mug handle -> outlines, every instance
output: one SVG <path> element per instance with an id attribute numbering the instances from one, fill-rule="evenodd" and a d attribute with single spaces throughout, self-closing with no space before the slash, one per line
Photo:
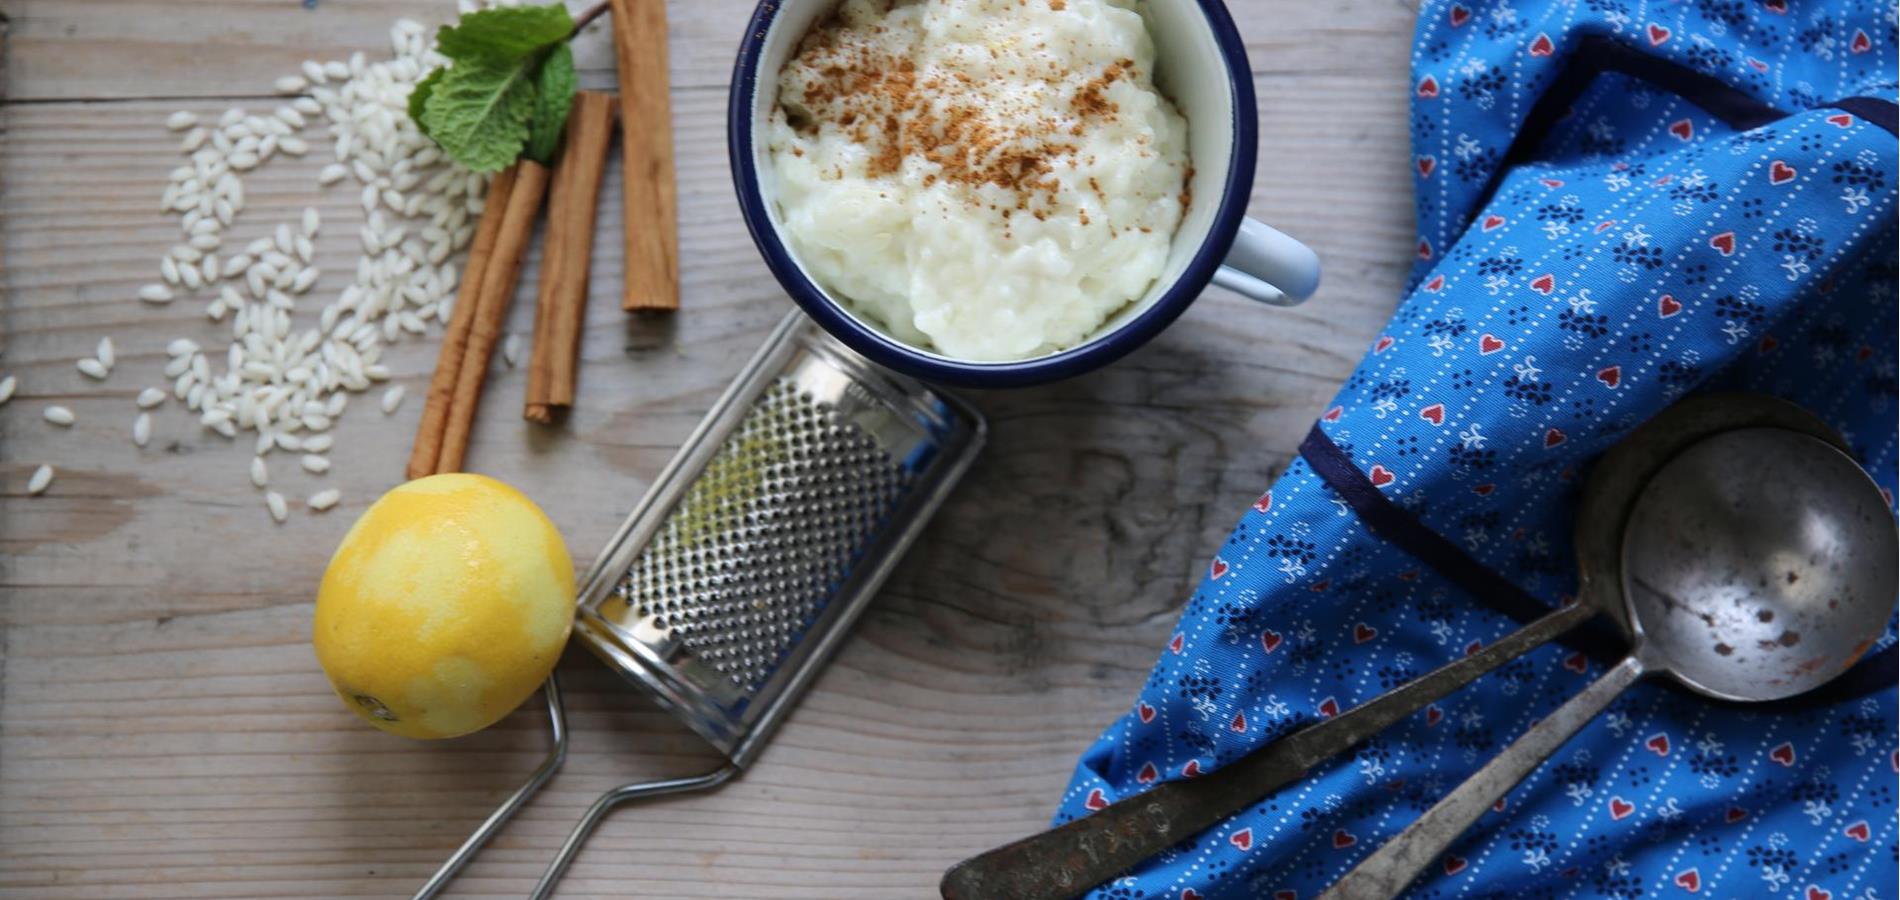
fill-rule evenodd
<path id="1" fill-rule="evenodd" d="M 1259 302 L 1280 306 L 1294 306 L 1306 300 L 1317 290 L 1320 279 L 1320 263 L 1314 251 L 1298 241 L 1256 219 L 1244 218 L 1222 265 L 1212 277 L 1213 283 Z"/>

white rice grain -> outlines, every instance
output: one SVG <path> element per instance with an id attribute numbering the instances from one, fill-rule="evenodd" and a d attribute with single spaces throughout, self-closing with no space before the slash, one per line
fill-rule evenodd
<path id="1" fill-rule="evenodd" d="M 99 362 L 109 369 L 116 364 L 116 355 L 114 343 L 109 336 L 104 336 L 99 341 L 96 347 L 95 355 Z"/>
<path id="2" fill-rule="evenodd" d="M 136 447 L 145 447 L 149 441 L 151 433 L 151 417 L 149 412 L 141 412 L 136 416 L 132 430 L 132 440 Z"/>
<path id="3" fill-rule="evenodd" d="M 166 120 L 166 127 L 172 131 L 182 131 L 197 124 L 198 120 L 196 115 L 188 111 L 181 110 L 173 113 Z"/>
<path id="4" fill-rule="evenodd" d="M 268 471 L 266 463 L 262 456 L 254 456 L 251 461 L 249 469 L 250 480 L 257 488 L 265 488 L 268 483 Z"/>
<path id="5" fill-rule="evenodd" d="M 54 469 L 50 465 L 40 464 L 29 478 L 26 491 L 30 495 L 38 495 L 44 492 L 50 485 L 54 476 Z"/>
<path id="6" fill-rule="evenodd" d="M 65 427 L 71 426 L 77 420 L 75 415 L 68 407 L 57 405 L 49 405 L 43 411 L 44 420 L 54 425 Z"/>
<path id="7" fill-rule="evenodd" d="M 310 509 L 319 512 L 325 511 L 335 506 L 340 499 L 340 490 L 332 488 L 317 492 L 309 496 L 307 503 Z"/>
<path id="8" fill-rule="evenodd" d="M 297 75 L 287 75 L 277 78 L 273 85 L 276 91 L 280 93 L 291 94 L 299 93 L 305 90 L 309 83 L 304 77 Z"/>
<path id="9" fill-rule="evenodd" d="M 171 302 L 174 296 L 172 291 L 165 284 L 159 283 L 143 285 L 138 291 L 137 295 L 140 300 L 150 303 L 162 304 Z"/>
<path id="10" fill-rule="evenodd" d="M 287 520 L 288 513 L 287 505 L 283 496 L 275 491 L 266 492 L 265 501 L 271 518 L 280 524 Z"/>
<path id="11" fill-rule="evenodd" d="M 146 387 L 135 397 L 135 403 L 139 409 L 151 409 L 163 403 L 166 395 L 164 391 L 155 387 Z"/>
<path id="12" fill-rule="evenodd" d="M 398 384 L 385 390 L 381 399 L 381 410 L 386 415 L 392 414 L 400 407 L 405 395 L 405 386 Z"/>
<path id="13" fill-rule="evenodd" d="M 0 405 L 6 404 L 13 396 L 17 387 L 17 377 L 13 375 L 8 375 L 0 379 Z"/>
<path id="14" fill-rule="evenodd" d="M 331 463 L 327 457 L 315 454 L 307 454 L 301 457 L 300 462 L 303 469 L 314 474 L 323 474 L 329 471 Z"/>
<path id="15" fill-rule="evenodd" d="M 76 361 L 76 368 L 83 374 L 95 380 L 104 380 L 110 375 L 109 369 L 97 359 L 91 358 L 83 358 Z"/>

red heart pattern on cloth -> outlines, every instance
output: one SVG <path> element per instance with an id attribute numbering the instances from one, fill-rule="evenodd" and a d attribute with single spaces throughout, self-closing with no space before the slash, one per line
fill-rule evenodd
<path id="1" fill-rule="evenodd" d="M 1468 22 L 1471 17 L 1471 11 L 1462 5 L 1454 4 L 1449 11 L 1449 22 L 1453 28 L 1461 27 Z"/>
<path id="2" fill-rule="evenodd" d="M 1159 772 L 1154 763 L 1150 761 L 1143 764 L 1137 775 L 1137 781 L 1143 784 L 1151 784 L 1158 780 L 1159 776 Z"/>
<path id="3" fill-rule="evenodd" d="M 1230 721 L 1229 726 L 1230 730 L 1236 733 L 1245 733 L 1247 729 L 1247 722 L 1243 712 L 1237 712 Z"/>
<path id="4" fill-rule="evenodd" d="M 1145 724 L 1150 723 L 1155 719 L 1157 712 L 1155 708 L 1144 701 L 1138 703 L 1137 712 L 1140 721 Z"/>
<path id="5" fill-rule="evenodd" d="M 1730 807 L 1726 810 L 1724 818 L 1726 823 L 1731 824 L 1737 823 L 1745 819 L 1749 813 L 1746 810 L 1739 807 Z"/>
<path id="6" fill-rule="evenodd" d="M 1645 748 L 1650 750 L 1660 757 L 1668 757 L 1671 747 L 1669 738 L 1666 733 L 1658 733 L 1648 738 L 1644 744 Z"/>
<path id="7" fill-rule="evenodd" d="M 1428 178 L 1431 176 L 1436 167 L 1436 159 L 1431 156 L 1420 156 L 1416 162 L 1416 167 L 1418 172 L 1421 177 Z"/>
<path id="8" fill-rule="evenodd" d="M 1694 126 L 1692 120 L 1685 118 L 1672 123 L 1668 129 L 1669 133 L 1681 140 L 1688 141 L 1692 139 L 1694 134 Z"/>
<path id="9" fill-rule="evenodd" d="M 1489 332 L 1480 336 L 1479 347 L 1481 355 L 1489 355 L 1504 349 L 1506 343 Z"/>
<path id="10" fill-rule="evenodd" d="M 1785 15 L 1787 10 L 1787 4 L 1786 0 L 1764 0 L 1763 7 L 1770 12 L 1779 15 Z"/>
<path id="11" fill-rule="evenodd" d="M 1318 714 L 1324 718 L 1331 718 L 1337 715 L 1339 711 L 1339 706 L 1334 698 L 1328 697 L 1323 700 L 1318 704 L 1317 709 Z"/>
<path id="12" fill-rule="evenodd" d="M 1456 875 L 1465 870 L 1468 865 L 1468 861 L 1463 857 L 1453 855 L 1444 857 L 1442 868 L 1445 875 L 1449 876 Z"/>
<path id="13" fill-rule="evenodd" d="M 1621 382 L 1621 367 L 1617 364 L 1597 370 L 1596 379 L 1608 388 L 1615 389 Z"/>
<path id="14" fill-rule="evenodd" d="M 1635 805 L 1618 796 L 1613 796 L 1608 803 L 1609 813 L 1613 821 L 1619 821 L 1631 815 L 1635 810 Z"/>
<path id="15" fill-rule="evenodd" d="M 1473 492 L 1481 496 L 1488 496 L 1495 491 L 1496 485 L 1492 483 L 1486 483 L 1477 485 L 1472 488 Z"/>
<path id="16" fill-rule="evenodd" d="M 1486 232 L 1492 231 L 1505 224 L 1507 220 L 1503 216 L 1492 214 L 1485 217 L 1481 224 L 1481 229 Z"/>
<path id="17" fill-rule="evenodd" d="M 1735 251 L 1735 236 L 1733 231 L 1719 233 L 1709 239 L 1709 246 L 1726 256 L 1732 255 Z"/>
<path id="18" fill-rule="evenodd" d="M 1547 34 L 1539 33 L 1529 47 L 1529 54 L 1534 57 L 1547 57 L 1553 55 L 1555 47 L 1553 42 Z"/>
<path id="19" fill-rule="evenodd" d="M 1382 353 L 1392 347 L 1396 343 L 1395 339 L 1389 336 L 1382 336 L 1374 342 L 1373 349 L 1373 353 Z"/>
<path id="20" fill-rule="evenodd" d="M 1250 850 L 1253 845 L 1252 828 L 1244 828 L 1229 836 L 1228 841 L 1235 848 L 1244 852 Z"/>
<path id="21" fill-rule="evenodd" d="M 1658 314 L 1660 318 L 1667 319 L 1677 315 L 1683 308 L 1683 304 L 1671 295 L 1665 294 L 1658 299 Z"/>
<path id="22" fill-rule="evenodd" d="M 1567 439 L 1566 434 L 1560 429 L 1553 427 L 1547 430 L 1544 437 L 1543 444 L 1546 449 L 1554 448 L 1564 443 Z"/>
<path id="23" fill-rule="evenodd" d="M 1433 254 L 1433 249 L 1432 245 L 1428 239 L 1422 238 L 1418 241 L 1417 250 L 1417 254 L 1419 258 L 1429 260 Z"/>
<path id="24" fill-rule="evenodd" d="M 1443 718 L 1443 711 L 1436 705 L 1427 706 L 1426 713 L 1426 723 L 1428 727 L 1437 725 Z"/>
<path id="25" fill-rule="evenodd" d="M 1283 641 L 1282 635 L 1278 632 L 1271 629 L 1266 629 L 1262 635 L 1262 645 L 1265 653 L 1271 654 L 1280 647 Z"/>
<path id="26" fill-rule="evenodd" d="M 1437 97 L 1439 93 L 1439 83 L 1433 75 L 1427 75 L 1418 83 L 1417 92 L 1418 97 L 1429 99 Z"/>
<path id="27" fill-rule="evenodd" d="M 1791 743 L 1784 742 L 1771 750 L 1769 757 L 1772 761 L 1786 767 L 1790 767 L 1794 764 L 1796 756 Z"/>
<path id="28" fill-rule="evenodd" d="M 1769 64 L 1765 61 L 1755 57 L 1746 57 L 1746 61 L 1749 66 L 1759 72 L 1766 73 L 1769 69 Z"/>
<path id="29" fill-rule="evenodd" d="M 1218 579 L 1224 576 L 1229 570 L 1229 565 L 1224 560 L 1217 556 L 1211 562 L 1209 568 L 1209 574 L 1211 578 Z"/>
<path id="30" fill-rule="evenodd" d="M 1795 179 L 1797 171 L 1783 160 L 1774 160 L 1770 167 L 1770 182 L 1775 185 L 1782 185 Z"/>
<path id="31" fill-rule="evenodd" d="M 1106 808 L 1109 804 L 1103 792 L 1099 787 L 1091 790 L 1085 801 L 1084 806 L 1090 810 L 1100 810 Z"/>
<path id="32" fill-rule="evenodd" d="M 1779 346 L 1779 341 L 1772 335 L 1764 335 L 1757 344 L 1757 349 L 1759 353 L 1765 354 L 1775 349 Z"/>
<path id="33" fill-rule="evenodd" d="M 1182 775 L 1189 778 L 1198 777 L 1201 773 L 1201 768 L 1198 759 L 1191 759 L 1182 767 Z"/>
<path id="34" fill-rule="evenodd" d="M 1481 641 L 1473 640 L 1464 647 L 1464 655 L 1468 657 L 1474 655 L 1480 651 L 1483 645 Z"/>
<path id="35" fill-rule="evenodd" d="M 1806 900 L 1831 900 L 1832 896 L 1832 892 L 1811 884 L 1807 887 L 1805 896 Z"/>
<path id="36" fill-rule="evenodd" d="M 1261 513 L 1265 513 L 1270 511 L 1272 507 L 1272 492 L 1269 490 L 1261 495 L 1252 506 L 1254 510 Z"/>
<path id="37" fill-rule="evenodd" d="M 1445 278 L 1443 274 L 1436 275 L 1423 286 L 1424 290 L 1434 293 L 1441 291 L 1445 284 Z"/>
<path id="38" fill-rule="evenodd" d="M 1368 478 L 1375 487 L 1382 487 L 1392 482 L 1395 476 L 1381 464 L 1375 464 L 1368 473 Z"/>
<path id="39" fill-rule="evenodd" d="M 1184 645 L 1184 635 L 1176 634 L 1171 640 L 1168 646 L 1173 653 L 1178 654 L 1182 652 Z"/>
<path id="40" fill-rule="evenodd" d="M 1693 867 L 1677 874 L 1674 879 L 1675 885 L 1691 893 L 1699 893 L 1701 882 L 1698 870 Z"/>
<path id="41" fill-rule="evenodd" d="M 1669 40 L 1672 35 L 1671 29 L 1651 22 L 1647 29 L 1647 35 L 1651 46 L 1659 46 Z"/>
<path id="42" fill-rule="evenodd" d="M 1343 849 L 1348 848 L 1356 844 L 1357 840 L 1356 836 L 1343 829 L 1335 830 L 1332 840 L 1332 846 L 1336 849 Z"/>
<path id="43" fill-rule="evenodd" d="M 1555 286 L 1554 279 L 1554 275 L 1550 273 L 1545 273 L 1532 280 L 1530 284 L 1531 289 L 1548 296 L 1553 293 Z"/>
<path id="44" fill-rule="evenodd" d="M 1362 622 L 1354 626 L 1353 635 L 1354 644 L 1363 644 L 1376 638 L 1379 630 Z"/>
<path id="45" fill-rule="evenodd" d="M 1565 183 L 1563 180 L 1551 178 L 1540 178 L 1539 180 L 1542 185 L 1547 188 L 1554 189 L 1563 187 Z"/>
<path id="46" fill-rule="evenodd" d="M 1863 843 L 1870 840 L 1871 834 L 1869 823 L 1862 819 L 1846 827 L 1843 831 L 1843 835 Z"/>
<path id="47" fill-rule="evenodd" d="M 1853 123 L 1853 117 L 1848 114 L 1842 113 L 1829 116 L 1824 120 L 1828 123 L 1843 129 L 1851 127 Z"/>
<path id="48" fill-rule="evenodd" d="M 1339 421 L 1343 414 L 1343 407 L 1339 406 L 1334 406 L 1328 410 L 1322 417 L 1326 421 L 1331 422 L 1335 422 Z"/>
<path id="49" fill-rule="evenodd" d="M 1445 411 L 1443 403 L 1435 403 L 1420 410 L 1419 414 L 1421 418 L 1435 425 L 1443 425 L 1445 417 Z"/>
<path id="50" fill-rule="evenodd" d="M 1872 43 L 1868 34 L 1862 29 L 1856 29 L 1850 44 L 1850 52 L 1857 54 L 1863 54 L 1872 49 Z"/>
<path id="51" fill-rule="evenodd" d="M 1181 892 L 1179 900 L 1202 900 L 1202 896 L 1199 892 L 1192 888 L 1184 888 Z"/>

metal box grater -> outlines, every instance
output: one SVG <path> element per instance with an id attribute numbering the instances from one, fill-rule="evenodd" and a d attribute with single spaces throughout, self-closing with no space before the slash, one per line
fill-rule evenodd
<path id="1" fill-rule="evenodd" d="M 575 633 L 598 657 L 654 697 L 728 757 L 720 768 L 698 776 L 624 784 L 600 795 L 575 826 L 530 895 L 547 897 L 594 827 L 615 806 L 632 800 L 717 788 L 750 764 L 978 452 L 987 432 L 981 416 L 963 403 L 921 383 L 871 365 L 795 312 L 785 319 L 702 421 L 590 568 L 581 590 Z M 557 678 L 545 684 L 552 739 L 550 752 L 538 769 L 479 826 L 415 894 L 415 900 L 433 899 L 555 772 L 565 759 L 567 731 Z"/>
<path id="2" fill-rule="evenodd" d="M 576 634 L 610 666 L 645 688 L 740 767 L 754 758 L 786 704 L 799 694 L 973 458 L 985 435 L 981 416 L 954 398 L 875 367 L 795 313 L 787 319 L 703 421 L 597 560 L 582 588 Z"/>

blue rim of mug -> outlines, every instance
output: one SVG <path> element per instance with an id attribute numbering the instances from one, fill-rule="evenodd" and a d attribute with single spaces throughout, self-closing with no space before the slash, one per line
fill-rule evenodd
<path id="1" fill-rule="evenodd" d="M 1122 325 L 1077 347 L 1027 360 L 991 363 L 954 360 L 904 343 L 869 326 L 839 306 L 803 272 L 781 240 L 761 190 L 753 152 L 753 103 L 765 37 L 782 4 L 779 0 L 762 0 L 751 18 L 735 64 L 728 105 L 728 149 L 734 183 L 747 228 L 773 274 L 796 303 L 826 331 L 866 358 L 899 372 L 930 381 L 976 388 L 1020 387 L 1067 378 L 1106 365 L 1144 344 L 1176 319 L 1206 287 L 1234 241 L 1245 212 L 1255 172 L 1257 137 L 1254 93 L 1244 45 L 1228 11 L 1219 0 L 1196 0 L 1221 52 L 1232 99 L 1232 153 L 1212 225 L 1180 276 L 1147 308 Z"/>

